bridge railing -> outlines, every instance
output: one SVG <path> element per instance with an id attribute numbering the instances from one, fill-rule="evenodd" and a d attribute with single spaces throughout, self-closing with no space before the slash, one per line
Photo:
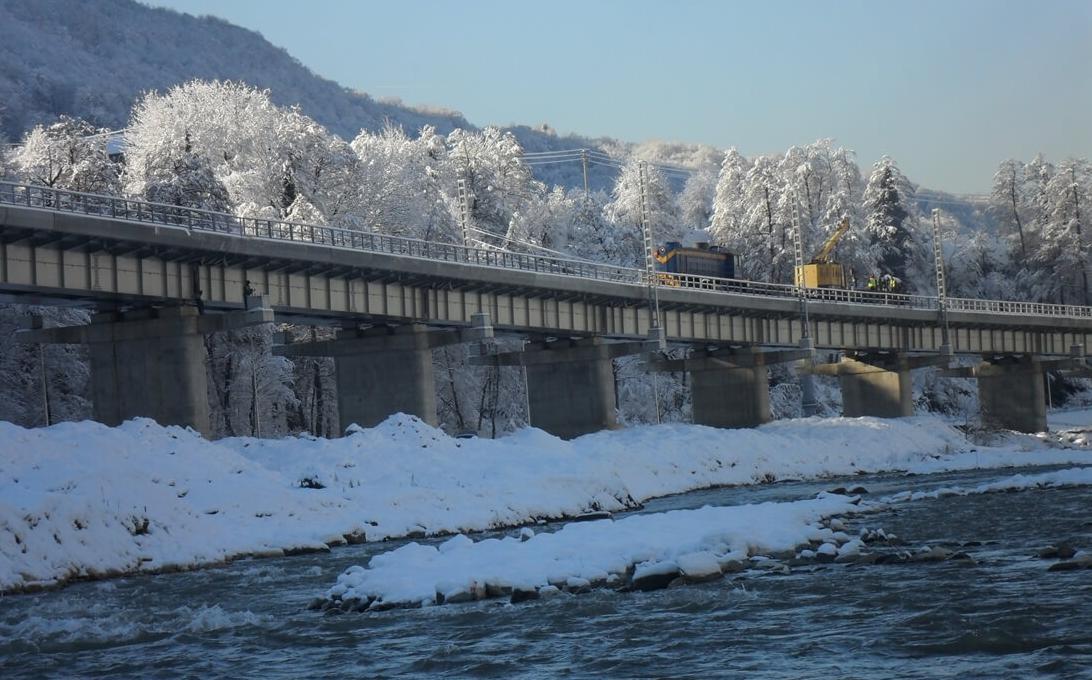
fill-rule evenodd
<path id="1" fill-rule="evenodd" d="M 659 284 L 666 288 L 681 287 L 767 297 L 799 298 L 803 296 L 812 301 L 860 304 L 892 305 L 922 309 L 939 309 L 938 299 L 934 297 L 893 293 L 888 293 L 831 288 L 801 288 L 793 285 L 769 283 L 694 275 L 659 273 Z"/>
<path id="2" fill-rule="evenodd" d="M 226 213 L 123 198 L 0 181 L 0 203 L 64 212 L 76 213 L 142 223 L 224 233 L 244 238 L 295 242 L 481 266 L 634 284 L 648 284 L 641 270 L 584 261 L 441 243 L 341 228 L 259 218 L 241 217 Z M 682 287 L 765 297 L 798 298 L 803 294 L 808 300 L 876 305 L 890 305 L 930 310 L 939 309 L 939 299 L 929 296 L 837 289 L 802 289 L 789 285 L 680 274 L 658 273 L 657 284 L 664 288 Z M 1092 307 L 1045 303 L 949 298 L 946 305 L 949 311 L 1048 317 L 1092 318 Z"/>
<path id="3" fill-rule="evenodd" d="M 1092 318 L 1092 307 L 1046 303 L 1010 301 L 984 300 L 963 298 L 947 298 L 947 307 L 949 311 L 968 312 L 984 312 L 994 314 L 1005 314 L 1029 316 L 1045 316 L 1079 318 Z"/>
<path id="4" fill-rule="evenodd" d="M 295 242 L 483 266 L 627 283 L 640 283 L 640 270 L 576 260 L 477 248 L 341 228 L 261 218 L 245 217 L 200 209 L 36 186 L 0 182 L 0 203 L 105 217 L 127 221 L 223 233 L 248 238 Z"/>

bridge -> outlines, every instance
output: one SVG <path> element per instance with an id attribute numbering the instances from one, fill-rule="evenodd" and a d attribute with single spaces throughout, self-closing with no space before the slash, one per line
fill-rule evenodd
<path id="1" fill-rule="evenodd" d="M 847 415 L 897 416 L 909 413 L 909 372 L 924 365 L 946 365 L 951 355 L 973 355 L 982 361 L 965 375 L 979 379 L 985 417 L 1004 425 L 1033 432 L 1046 428 L 1042 373 L 1045 368 L 1085 368 L 1083 353 L 1092 333 L 1092 307 L 817 289 L 684 275 L 657 281 L 658 317 L 653 313 L 645 271 L 584 261 L 438 243 L 338 228 L 255 218 L 12 183 L 0 183 L 0 299 L 10 302 L 93 306 L 100 311 L 86 327 L 36 329 L 22 335 L 27 342 L 78 342 L 90 346 L 95 417 L 109 424 L 139 414 L 208 431 L 202 334 L 277 320 L 342 327 L 337 340 L 278 348 L 282 354 L 335 356 L 342 422 L 369 425 L 400 409 L 436 422 L 430 349 L 454 342 L 487 343 L 494 332 L 519 334 L 532 340 L 521 353 L 483 354 L 479 362 L 525 366 L 532 423 L 566 437 L 615 425 L 613 390 L 606 387 L 612 357 L 644 353 L 652 370 L 686 370 L 693 374 L 696 423 L 744 427 L 769 420 L 766 366 L 783 361 L 811 360 L 814 351 L 845 356 L 809 370 L 840 377 Z M 646 341 L 655 326 L 672 343 L 695 347 L 688 359 L 667 362 Z M 186 398 L 157 399 L 164 385 L 181 385 Z M 248 286 L 261 298 L 247 301 Z"/>

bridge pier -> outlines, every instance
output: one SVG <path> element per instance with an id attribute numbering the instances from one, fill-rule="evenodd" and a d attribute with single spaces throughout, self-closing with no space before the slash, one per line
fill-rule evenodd
<path id="1" fill-rule="evenodd" d="M 565 339 L 527 343 L 523 351 L 504 353 L 482 358 L 474 363 L 523 366 L 526 373 L 528 407 L 530 424 L 563 439 L 569 439 L 601 430 L 618 428 L 612 361 L 616 357 L 648 351 L 648 344 L 643 342 L 608 343 L 597 337 L 580 339 Z"/>
<path id="2" fill-rule="evenodd" d="M 976 378 L 978 384 L 981 418 L 984 425 L 1029 433 L 1048 431 L 1046 415 L 1046 396 L 1044 382 L 1044 371 L 1050 368 L 1066 368 L 1081 365 L 1077 358 L 1045 361 L 1033 355 L 992 355 L 976 366 L 954 368 L 942 373 L 946 377 Z"/>
<path id="3" fill-rule="evenodd" d="M 951 358 L 946 354 L 927 356 L 907 356 L 901 353 L 859 353 L 846 356 L 839 363 L 819 365 L 813 369 L 816 374 L 838 376 L 843 402 L 843 417 L 867 417 L 890 418 L 913 416 L 912 379 L 912 370 L 929 366 L 946 365 Z"/>
<path id="4" fill-rule="evenodd" d="M 722 428 L 740 428 L 755 427 L 771 420 L 767 366 L 811 357 L 811 350 L 796 350 L 765 352 L 752 347 L 703 350 L 683 359 L 653 361 L 649 363 L 650 370 L 675 372 L 684 371 L 690 374 L 691 382 L 693 423 Z"/>
<path id="5" fill-rule="evenodd" d="M 33 329 L 19 333 L 20 341 L 31 343 L 83 344 L 89 347 L 93 416 L 96 421 L 113 426 L 135 417 L 148 417 L 163 425 L 189 426 L 208 438 L 211 434 L 204 340 L 205 334 L 273 321 L 273 311 L 265 307 L 261 297 L 251 298 L 246 311 L 201 316 L 194 306 L 184 305 L 95 314 L 89 325 Z"/>
<path id="6" fill-rule="evenodd" d="M 977 374 L 981 413 L 983 424 L 1029 433 L 1048 431 L 1043 362 L 1035 357 L 1025 356 L 1021 357 L 1004 357 L 979 364 Z"/>
<path id="7" fill-rule="evenodd" d="M 351 424 L 369 427 L 377 425 L 391 415 L 401 412 L 417 416 L 430 425 L 438 426 L 438 421 L 433 364 L 433 349 L 451 344 L 492 339 L 492 330 L 486 314 L 477 314 L 472 329 L 435 331 L 421 324 L 340 330 L 334 340 L 279 345 L 274 348 L 274 353 L 282 356 L 313 356 L 334 358 L 338 398 L 339 424 L 343 433 Z"/>

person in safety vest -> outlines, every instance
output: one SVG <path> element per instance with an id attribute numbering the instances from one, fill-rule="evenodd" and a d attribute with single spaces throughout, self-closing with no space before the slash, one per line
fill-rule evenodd
<path id="1" fill-rule="evenodd" d="M 875 292 L 878 288 L 879 282 L 875 274 L 873 273 L 868 277 L 867 282 L 867 290 L 871 292 Z"/>

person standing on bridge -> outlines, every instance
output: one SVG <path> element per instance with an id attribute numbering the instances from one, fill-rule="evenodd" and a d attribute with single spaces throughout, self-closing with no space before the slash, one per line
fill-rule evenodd
<path id="1" fill-rule="evenodd" d="M 869 292 L 876 292 L 879 285 L 879 281 L 875 273 L 873 273 L 868 277 L 866 286 Z"/>

